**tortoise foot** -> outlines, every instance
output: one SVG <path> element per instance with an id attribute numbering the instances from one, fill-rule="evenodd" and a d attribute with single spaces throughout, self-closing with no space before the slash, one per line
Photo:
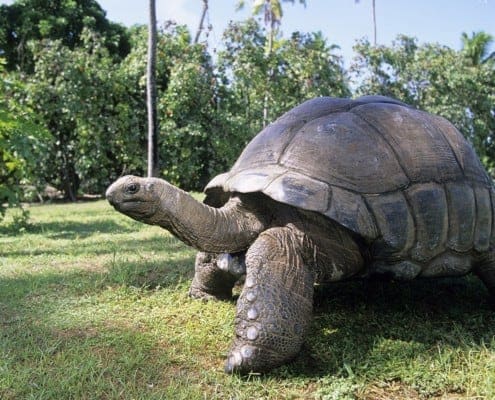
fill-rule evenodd
<path id="1" fill-rule="evenodd" d="M 226 291 L 223 293 L 217 292 L 219 293 L 211 293 L 197 287 L 191 286 L 188 294 L 191 298 L 204 301 L 227 301 L 232 299 L 232 291 Z"/>

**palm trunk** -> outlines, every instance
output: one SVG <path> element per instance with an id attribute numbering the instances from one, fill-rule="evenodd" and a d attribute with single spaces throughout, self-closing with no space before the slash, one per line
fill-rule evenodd
<path id="1" fill-rule="evenodd" d="M 195 38 L 194 43 L 196 44 L 199 42 L 199 38 L 203 29 L 204 21 L 208 7 L 208 0 L 203 0 L 203 8 L 201 17 L 197 32 Z"/>
<path id="2" fill-rule="evenodd" d="M 372 0 L 372 12 L 373 20 L 374 38 L 374 45 L 376 48 L 377 44 L 377 31 L 376 12 L 376 5 L 375 0 Z"/>
<path id="3" fill-rule="evenodd" d="M 158 164 L 158 122 L 157 117 L 156 94 L 156 38 L 157 34 L 156 21 L 156 13 L 155 0 L 149 0 L 149 25 L 148 48 L 147 81 L 147 99 L 148 121 L 148 177 L 157 176 L 159 171 Z"/>
<path id="4" fill-rule="evenodd" d="M 263 105 L 263 128 L 267 127 L 269 116 L 269 96 L 270 86 L 273 76 L 273 70 L 270 66 L 267 73 L 265 89 Z M 270 64 L 271 58 L 273 51 L 273 43 L 275 31 L 275 21 L 272 19 L 270 22 L 270 30 L 268 40 L 268 45 L 267 58 L 268 64 Z"/>

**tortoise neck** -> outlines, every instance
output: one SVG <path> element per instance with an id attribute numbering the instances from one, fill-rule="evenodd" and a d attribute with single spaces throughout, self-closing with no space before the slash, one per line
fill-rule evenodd
<path id="1" fill-rule="evenodd" d="M 158 209 L 149 219 L 148 223 L 160 226 L 168 230 L 175 236 L 185 243 L 201 251 L 220 253 L 225 252 L 232 253 L 245 250 L 266 227 L 267 223 L 262 215 L 244 204 L 238 197 L 232 197 L 222 208 L 214 208 L 198 201 L 187 193 L 165 181 L 161 181 L 163 189 Z"/>

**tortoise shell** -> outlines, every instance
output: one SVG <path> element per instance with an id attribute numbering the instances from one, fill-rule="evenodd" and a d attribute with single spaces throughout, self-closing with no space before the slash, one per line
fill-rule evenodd
<path id="1" fill-rule="evenodd" d="M 279 202 L 310 211 L 314 211 L 334 220 L 375 245 L 376 252 L 386 253 L 398 258 L 408 253 L 413 260 L 426 262 L 447 249 L 457 252 L 486 251 L 493 240 L 494 198 L 492 183 L 472 148 L 456 128 L 445 119 L 413 108 L 401 102 L 382 96 L 365 96 L 355 100 L 323 97 L 307 101 L 289 111 L 259 133 L 246 147 L 230 171 L 215 178 L 206 188 L 207 193 L 219 188 L 226 192 L 261 192 Z"/>

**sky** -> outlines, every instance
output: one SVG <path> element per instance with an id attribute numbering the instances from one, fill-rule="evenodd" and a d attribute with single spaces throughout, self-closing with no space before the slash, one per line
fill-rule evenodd
<path id="1" fill-rule="evenodd" d="M 469 33 L 482 30 L 495 36 L 495 0 L 376 0 L 376 11 L 378 44 L 390 45 L 399 33 L 415 37 L 422 43 L 429 42 L 439 43 L 458 50 L 461 45 L 461 32 Z M 285 2 L 281 29 L 286 37 L 293 31 L 309 32 L 322 31 L 329 44 L 337 44 L 346 63 L 350 63 L 353 55 L 352 47 L 357 40 L 365 37 L 372 41 L 373 33 L 371 0 L 307 0 L 306 8 L 296 0 L 293 5 Z M 222 34 L 229 21 L 244 20 L 250 13 L 251 0 L 245 1 L 248 5 L 243 12 L 234 11 L 237 0 L 209 0 L 209 9 L 206 21 L 214 27 L 209 38 L 209 43 L 212 49 L 220 47 Z M 168 20 L 174 20 L 179 23 L 188 25 L 194 34 L 198 26 L 204 0 L 156 0 L 158 24 Z M 107 19 L 129 26 L 136 24 L 146 24 L 148 19 L 148 0 L 96 0 L 107 13 Z M 13 0 L 0 0 L 0 4 L 10 4 Z"/>
<path id="2" fill-rule="evenodd" d="M 458 50 L 461 45 L 461 33 L 483 30 L 495 36 L 495 0 L 376 0 L 377 36 L 378 44 L 390 45 L 398 34 L 406 34 L 417 38 L 420 43 L 436 42 Z M 285 3 L 281 28 L 285 37 L 294 31 L 309 32 L 321 31 L 329 43 L 338 45 L 346 63 L 350 63 L 353 53 L 352 48 L 358 39 L 365 37 L 372 41 L 373 37 L 372 10 L 372 0 L 326 0 L 307 0 L 306 8 L 296 0 L 293 4 Z M 182 24 L 187 24 L 194 34 L 199 23 L 203 0 L 156 0 L 157 10 L 157 19 L 159 23 L 170 19 Z M 236 0 L 209 0 L 208 22 L 214 27 L 210 37 L 210 44 L 214 49 L 220 46 L 222 34 L 229 21 L 245 19 L 250 13 L 251 0 L 245 1 L 248 5 L 243 12 L 235 12 Z M 98 0 L 110 20 L 128 25 L 136 23 L 147 23 L 148 15 L 148 0 Z"/>

